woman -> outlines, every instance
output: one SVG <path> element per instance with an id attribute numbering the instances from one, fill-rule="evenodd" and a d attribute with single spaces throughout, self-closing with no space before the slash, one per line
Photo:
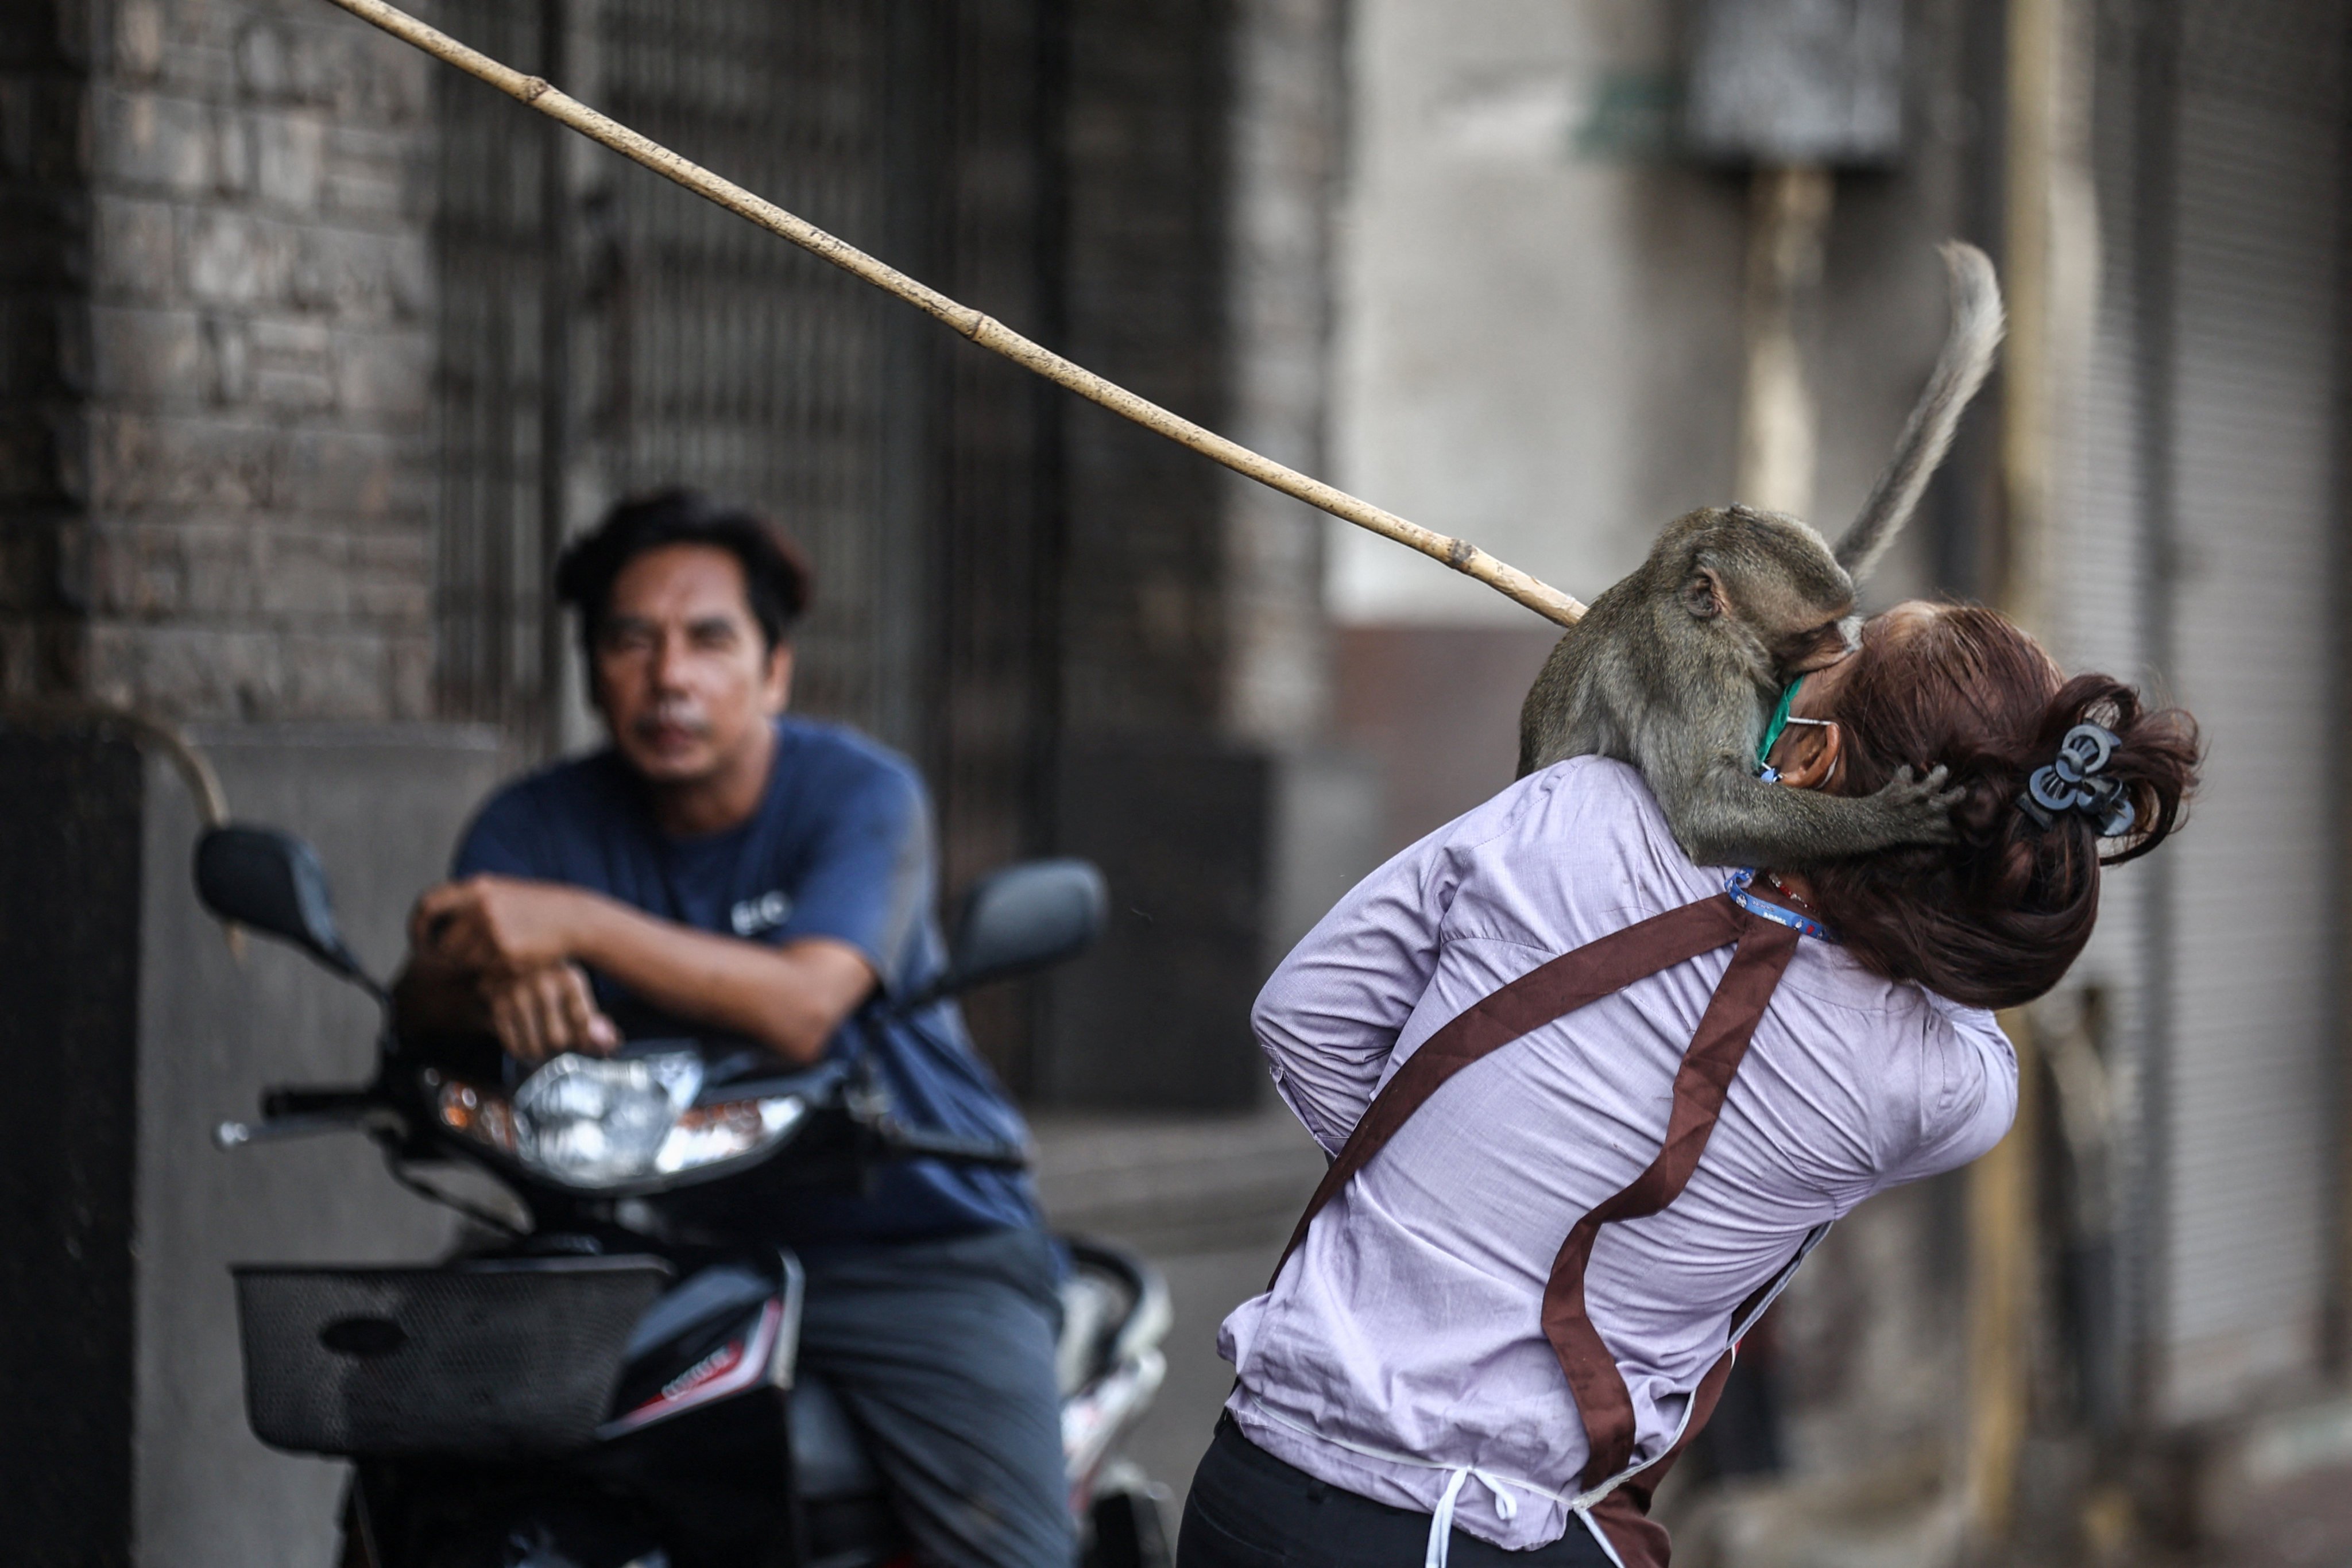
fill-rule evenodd
<path id="1" fill-rule="evenodd" d="M 1798 873 L 1696 867 L 1677 848 L 1638 773 L 1611 759 L 1577 758 L 1529 777 L 1390 862 L 1334 908 L 1267 983 L 1254 1020 L 1280 1092 L 1336 1161 L 1268 1291 L 1229 1317 L 1220 1343 L 1239 1376 L 1185 1510 L 1179 1568 L 1399 1563 L 1664 1563 L 1665 1537 L 1643 1514 L 1663 1464 L 1705 1419 L 1737 1339 L 1831 1222 L 1878 1190 L 1963 1165 L 1999 1141 L 2015 1110 L 2017 1063 L 1990 1012 L 2049 990 L 2085 944 L 2095 915 L 2100 867 L 2149 852 L 2175 829 L 2198 762 L 2194 724 L 2100 675 L 2066 680 L 2032 640 L 1986 609 L 1909 603 L 1872 621 L 1855 654 L 1803 682 L 1765 750 L 1783 786 L 1864 795 L 1901 768 L 1945 764 L 1957 788 L 1956 839 Z"/>

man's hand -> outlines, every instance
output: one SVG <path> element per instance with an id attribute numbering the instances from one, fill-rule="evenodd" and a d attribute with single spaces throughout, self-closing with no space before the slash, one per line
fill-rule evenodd
<path id="1" fill-rule="evenodd" d="M 405 1011 L 433 1023 L 491 1029 L 509 1055 L 530 1066 L 568 1051 L 607 1056 L 619 1045 L 619 1031 L 596 1006 L 585 971 L 573 959 L 583 930 L 597 911 L 595 895 L 558 884 L 485 874 L 430 888 L 416 903 L 409 923 L 414 959 L 401 987 Z"/>
<path id="2" fill-rule="evenodd" d="M 617 1028 L 596 1007 L 586 973 L 573 963 L 562 962 L 517 972 L 483 975 L 478 984 L 492 1026 L 507 1053 L 521 1063 L 534 1066 L 557 1054 L 572 1052 L 608 1057 L 621 1044 Z"/>
<path id="3" fill-rule="evenodd" d="M 837 938 L 810 936 L 778 947 L 678 925 L 590 892 L 560 884 L 485 874 L 434 887 L 419 898 L 411 917 L 412 956 L 394 989 L 403 1022 L 429 1030 L 493 1030 L 509 1053 L 530 1064 L 567 1050 L 608 1055 L 617 1045 L 617 1030 L 595 1008 L 584 969 L 678 1018 L 750 1038 L 796 1065 L 815 1061 L 837 1028 L 876 989 L 877 971 L 860 949 Z"/>
<path id="4" fill-rule="evenodd" d="M 583 927 L 598 902 L 593 894 L 554 883 L 482 874 L 427 889 L 411 913 L 410 936 L 413 949 L 448 965 L 487 976 L 517 976 L 562 964 L 575 957 Z"/>

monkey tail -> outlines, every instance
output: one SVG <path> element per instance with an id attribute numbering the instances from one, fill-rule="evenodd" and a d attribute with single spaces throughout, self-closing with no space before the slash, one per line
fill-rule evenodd
<path id="1" fill-rule="evenodd" d="M 1915 509 L 1929 480 L 1947 452 L 1961 415 L 1990 371 L 2005 326 L 2001 297 L 1992 264 L 1982 250 L 1958 240 L 1941 246 L 1951 278 L 1952 324 L 1927 385 L 1901 434 L 1894 457 L 1876 482 L 1861 512 L 1834 549 L 1836 560 L 1858 584 L 1866 576 Z"/>

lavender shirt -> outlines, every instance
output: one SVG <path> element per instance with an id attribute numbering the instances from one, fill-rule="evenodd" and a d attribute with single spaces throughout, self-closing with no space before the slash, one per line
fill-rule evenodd
<path id="1" fill-rule="evenodd" d="M 1379 1501 L 1436 1515 L 1505 1548 L 1528 1549 L 1559 1539 L 1571 1521 L 1588 1445 L 1538 1312 L 1554 1256 L 1574 1221 L 1632 1180 L 1659 1150 L 1675 1071 L 1730 956 L 1727 947 L 1673 967 L 1558 1020 L 1461 1071 L 1432 1097 L 1322 1213 L 1272 1291 L 1241 1304 L 1224 1322 L 1219 1347 L 1239 1374 L 1228 1407 L 1252 1442 L 1316 1477 Z M 1990 1015 L 1872 976 L 1835 946 L 1806 938 L 1784 973 L 1688 1187 L 1664 1213 L 1601 1229 L 1586 1276 L 1588 1311 L 1622 1369 L 1637 1419 L 1636 1469 L 1672 1445 L 1702 1375 L 1724 1354 L 1737 1305 L 1783 1271 L 1822 1228 L 1882 1189 L 1966 1164 L 1999 1141 L 2015 1112 L 2016 1061 Z M 1470 1005 L 1546 960 L 1647 916 L 1721 892 L 1727 873 L 1685 857 L 1636 771 L 1618 762 L 1584 757 L 1534 774 L 1394 858 L 1345 896 L 1286 959 L 1257 999 L 1253 1024 L 1281 1094 L 1320 1145 L 1336 1153 L 1376 1092 L 1423 1041 Z"/>

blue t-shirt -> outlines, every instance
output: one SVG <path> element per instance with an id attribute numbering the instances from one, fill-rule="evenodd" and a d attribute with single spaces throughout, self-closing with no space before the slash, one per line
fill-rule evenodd
<path id="1" fill-rule="evenodd" d="M 452 870 L 457 878 L 484 873 L 562 883 L 593 890 L 660 918 L 710 933 L 780 946 L 825 936 L 858 948 L 880 977 L 880 995 L 908 995 L 931 981 L 945 961 L 933 914 L 935 872 L 926 792 L 913 768 L 892 751 L 841 727 L 789 717 L 779 720 L 772 773 L 757 813 L 738 827 L 703 838 L 674 839 L 656 827 L 639 779 L 611 749 L 552 766 L 503 788 L 485 805 L 461 841 Z M 1033 1188 L 1024 1174 L 922 1161 L 887 1161 L 862 1192 L 807 1191 L 780 1199 L 771 1232 L 778 1241 L 803 1243 L 935 1235 L 1038 1223 Z M 827 1046 L 828 1054 L 866 1053 L 879 1068 L 901 1120 L 917 1128 L 1017 1141 L 1025 1137 L 1022 1121 L 971 1047 L 953 1002 L 940 1002 L 901 1020 L 883 1020 L 870 1005 L 848 1019 Z M 599 1001 L 628 1037 L 709 1035 L 710 1030 L 664 1016 L 604 977 L 593 977 Z"/>

